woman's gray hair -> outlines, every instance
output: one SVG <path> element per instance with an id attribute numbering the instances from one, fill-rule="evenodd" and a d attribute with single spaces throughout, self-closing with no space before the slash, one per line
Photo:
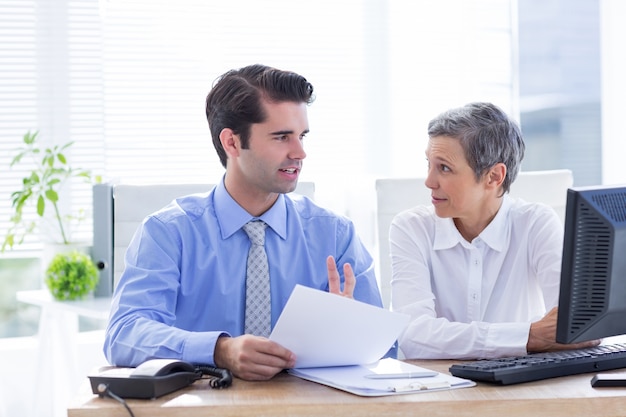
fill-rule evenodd
<path id="1" fill-rule="evenodd" d="M 502 184 L 503 194 L 509 192 L 511 186 L 518 174 L 525 150 L 525 146 L 520 129 L 516 123 L 511 119 L 498 107 L 490 103 L 476 102 L 444 112 L 429 122 L 428 129 L 429 138 L 440 136 L 452 137 L 459 140 L 469 164 L 473 170 L 477 181 L 491 168 L 498 163 L 503 163 L 507 169 L 506 176 Z"/>

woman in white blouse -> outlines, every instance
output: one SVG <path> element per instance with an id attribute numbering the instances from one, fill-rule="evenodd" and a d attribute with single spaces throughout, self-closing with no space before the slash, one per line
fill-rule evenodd
<path id="1" fill-rule="evenodd" d="M 392 266 L 392 310 L 411 315 L 410 324 L 399 340 L 400 349 L 407 358 L 440 358 L 470 359 L 520 355 L 530 352 L 578 348 L 596 345 L 598 341 L 567 345 L 555 342 L 563 231 L 558 215 L 548 206 L 511 198 L 507 194 L 518 173 L 525 148 L 520 129 L 502 110 L 490 103 L 472 103 L 462 107 L 444 112 L 429 123 L 427 148 L 428 172 L 425 184 L 431 191 L 433 205 L 416 207 L 396 215 L 390 229 L 390 247 Z"/>

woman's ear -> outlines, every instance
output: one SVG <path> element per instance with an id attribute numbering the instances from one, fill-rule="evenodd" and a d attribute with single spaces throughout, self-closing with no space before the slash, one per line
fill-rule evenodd
<path id="1" fill-rule="evenodd" d="M 220 132 L 220 136 L 219 136 L 221 144 L 224 150 L 229 157 L 237 157 L 241 148 L 239 135 L 235 134 L 233 130 L 229 128 L 225 128 Z"/>
<path id="2" fill-rule="evenodd" d="M 497 163 L 489 170 L 488 177 L 488 185 L 494 188 L 500 188 L 506 177 L 507 167 L 502 163 Z"/>

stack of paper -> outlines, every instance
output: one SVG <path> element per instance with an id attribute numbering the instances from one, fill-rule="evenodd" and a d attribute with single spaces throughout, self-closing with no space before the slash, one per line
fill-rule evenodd
<path id="1" fill-rule="evenodd" d="M 288 371 L 293 375 L 360 395 L 375 396 L 466 387 L 476 385 L 471 381 L 432 371 L 390 358 L 380 360 L 392 346 L 409 322 L 409 316 L 393 312 L 351 299 L 298 285 L 291 295 L 269 338 L 296 353 L 296 367 Z"/>

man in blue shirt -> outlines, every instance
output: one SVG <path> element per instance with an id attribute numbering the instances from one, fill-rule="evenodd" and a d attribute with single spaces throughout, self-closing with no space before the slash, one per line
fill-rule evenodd
<path id="1" fill-rule="evenodd" d="M 313 102 L 313 86 L 301 75 L 260 65 L 253 65 L 222 74 L 206 98 L 206 112 L 214 145 L 226 172 L 221 182 L 209 193 L 182 197 L 145 219 L 129 246 L 125 258 L 126 267 L 114 294 L 110 319 L 107 327 L 104 352 L 110 363 L 120 366 L 135 366 L 151 358 L 174 358 L 195 363 L 204 363 L 230 369 L 236 377 L 252 380 L 266 380 L 295 363 L 295 354 L 267 338 L 244 333 L 246 266 L 250 240 L 242 227 L 252 220 L 258 219 L 266 222 L 265 247 L 268 258 L 271 295 L 271 325 L 275 324 L 296 283 L 327 291 L 382 307 L 372 258 L 358 238 L 350 221 L 318 206 L 309 199 L 285 195 L 295 189 L 304 157 L 303 140 L 308 130 L 307 105 Z"/>

